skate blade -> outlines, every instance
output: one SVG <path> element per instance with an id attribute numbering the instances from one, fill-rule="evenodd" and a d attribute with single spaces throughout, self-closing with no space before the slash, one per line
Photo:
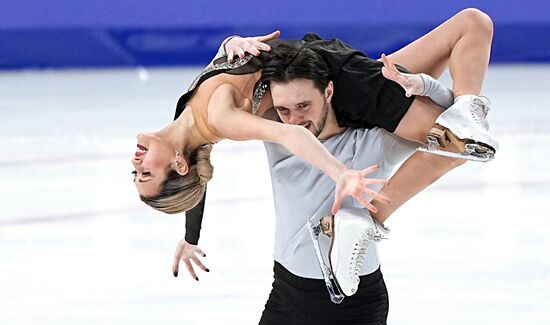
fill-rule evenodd
<path id="1" fill-rule="evenodd" d="M 330 269 L 328 270 L 331 275 L 331 279 L 335 287 L 337 292 L 343 297 L 350 297 L 344 293 L 335 275 L 334 269 L 332 263 L 331 255 L 335 239 L 334 224 L 334 215 L 324 216 L 320 221 L 320 227 L 325 235 L 331 238 L 328 254 L 329 265 Z M 339 303 L 338 301 L 334 303 Z"/>
<path id="2" fill-rule="evenodd" d="M 425 146 L 417 148 L 417 151 L 426 152 L 447 157 L 456 158 L 473 161 L 482 162 L 487 162 L 494 159 L 495 150 L 489 146 L 469 140 L 464 140 L 459 138 L 448 129 L 438 124 L 437 124 L 431 129 L 427 139 L 428 144 Z M 453 152 L 440 149 L 438 148 L 447 148 L 448 144 L 453 144 L 460 152 Z"/>
<path id="3" fill-rule="evenodd" d="M 333 248 L 334 240 L 334 216 L 332 215 L 328 215 L 322 218 L 321 218 L 319 222 L 319 226 L 323 234 L 327 236 L 331 239 L 330 242 L 328 254 L 328 258 L 331 275 L 332 274 L 334 275 L 331 257 L 331 253 Z M 335 275 L 334 278 L 334 282 L 337 287 L 341 291 L 340 287 L 337 281 Z"/>
<path id="4" fill-rule="evenodd" d="M 484 144 L 471 141 L 465 143 L 465 148 L 464 152 L 469 155 L 476 156 L 487 156 L 493 158 L 495 154 L 495 150 L 490 146 Z"/>
<path id="5" fill-rule="evenodd" d="M 322 231 L 321 228 L 321 224 L 314 225 L 310 220 L 309 223 L 309 230 L 313 244 L 319 264 L 330 299 L 333 303 L 338 304 L 342 302 L 345 297 L 338 283 L 335 278 L 332 268 L 329 268 L 325 263 L 322 257 L 319 243 L 318 241 L 319 235 Z"/>
<path id="6" fill-rule="evenodd" d="M 482 162 L 486 162 L 490 161 L 494 159 L 494 153 L 492 154 L 475 155 L 464 152 L 459 153 L 447 151 L 428 146 L 417 147 L 416 151 L 425 152 L 446 157 L 462 159 L 471 161 Z"/>
<path id="7" fill-rule="evenodd" d="M 335 241 L 333 225 L 334 225 L 334 217 L 335 216 L 331 215 L 330 216 L 326 216 L 324 217 L 320 220 L 320 224 L 324 234 L 330 237 L 330 242 L 328 254 L 328 259 L 329 263 L 330 271 L 334 276 L 334 281 L 339 290 L 341 288 L 340 287 L 336 278 L 332 264 L 331 254 L 332 252 L 334 241 Z M 326 233 L 325 233 L 324 227 L 328 227 L 328 229 Z M 323 225 L 323 221 L 325 221 L 325 226 Z"/>

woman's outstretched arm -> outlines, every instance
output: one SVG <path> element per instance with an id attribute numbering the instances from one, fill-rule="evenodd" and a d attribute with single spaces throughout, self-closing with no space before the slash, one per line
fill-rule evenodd
<path id="1" fill-rule="evenodd" d="M 370 179 L 364 177 L 378 167 L 373 166 L 360 171 L 348 169 L 344 164 L 336 159 L 318 140 L 312 133 L 302 126 L 285 124 L 264 119 L 248 113 L 243 109 L 245 105 L 252 105 L 248 99 L 239 99 L 238 91 L 234 86 L 227 84 L 222 84 L 215 90 L 210 100 L 208 110 L 208 122 L 225 138 L 238 141 L 253 140 L 261 140 L 275 143 L 285 146 L 290 152 L 320 169 L 336 182 L 336 196 L 333 208 L 333 214 L 337 211 L 344 196 L 351 195 L 373 212 L 377 211 L 364 196 L 366 194 L 378 201 L 387 202 L 387 199 L 368 188 L 368 184 L 385 184 L 386 180 Z M 241 101 L 241 105 L 236 104 Z"/>

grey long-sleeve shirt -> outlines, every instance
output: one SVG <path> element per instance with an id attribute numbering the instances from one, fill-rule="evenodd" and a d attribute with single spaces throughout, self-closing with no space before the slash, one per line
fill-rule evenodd
<path id="1" fill-rule="evenodd" d="M 265 142 L 271 174 L 276 217 L 276 228 L 274 248 L 274 259 L 295 275 L 307 278 L 321 279 L 322 276 L 308 229 L 308 220 L 318 222 L 321 217 L 330 214 L 334 198 L 335 182 L 320 170 L 293 155 L 281 145 Z M 378 163 L 380 168 L 366 177 L 371 178 L 388 179 L 396 164 L 409 156 L 417 148 L 415 144 L 402 139 L 381 129 L 347 129 L 344 133 L 332 137 L 322 143 L 332 154 L 350 168 L 359 170 Z M 376 244 L 368 251 L 360 275 L 370 274 L 379 267 L 379 262 Z M 349 195 L 342 203 L 342 207 L 363 207 Z M 328 237 L 320 235 L 321 250 L 327 254 L 330 242 Z M 381 186 L 371 187 L 378 192 Z"/>

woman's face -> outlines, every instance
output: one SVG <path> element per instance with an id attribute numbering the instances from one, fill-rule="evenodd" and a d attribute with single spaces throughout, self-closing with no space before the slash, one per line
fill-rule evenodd
<path id="1" fill-rule="evenodd" d="M 140 133 L 137 137 L 137 150 L 131 160 L 131 162 L 134 167 L 134 182 L 140 194 L 146 196 L 153 196 L 159 193 L 161 184 L 163 183 L 170 169 L 175 156 L 175 152 L 173 148 L 154 134 L 148 133 Z"/>

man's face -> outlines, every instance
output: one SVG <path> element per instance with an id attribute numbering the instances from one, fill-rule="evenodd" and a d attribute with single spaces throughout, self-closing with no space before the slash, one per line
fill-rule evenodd
<path id="1" fill-rule="evenodd" d="M 308 79 L 297 79 L 287 83 L 271 82 L 270 88 L 274 106 L 281 120 L 286 124 L 301 125 L 310 130 L 317 138 L 325 126 L 328 114 L 328 109 L 333 90 L 332 82 L 329 83 L 327 89 L 323 92 L 316 88 L 313 81 Z"/>

